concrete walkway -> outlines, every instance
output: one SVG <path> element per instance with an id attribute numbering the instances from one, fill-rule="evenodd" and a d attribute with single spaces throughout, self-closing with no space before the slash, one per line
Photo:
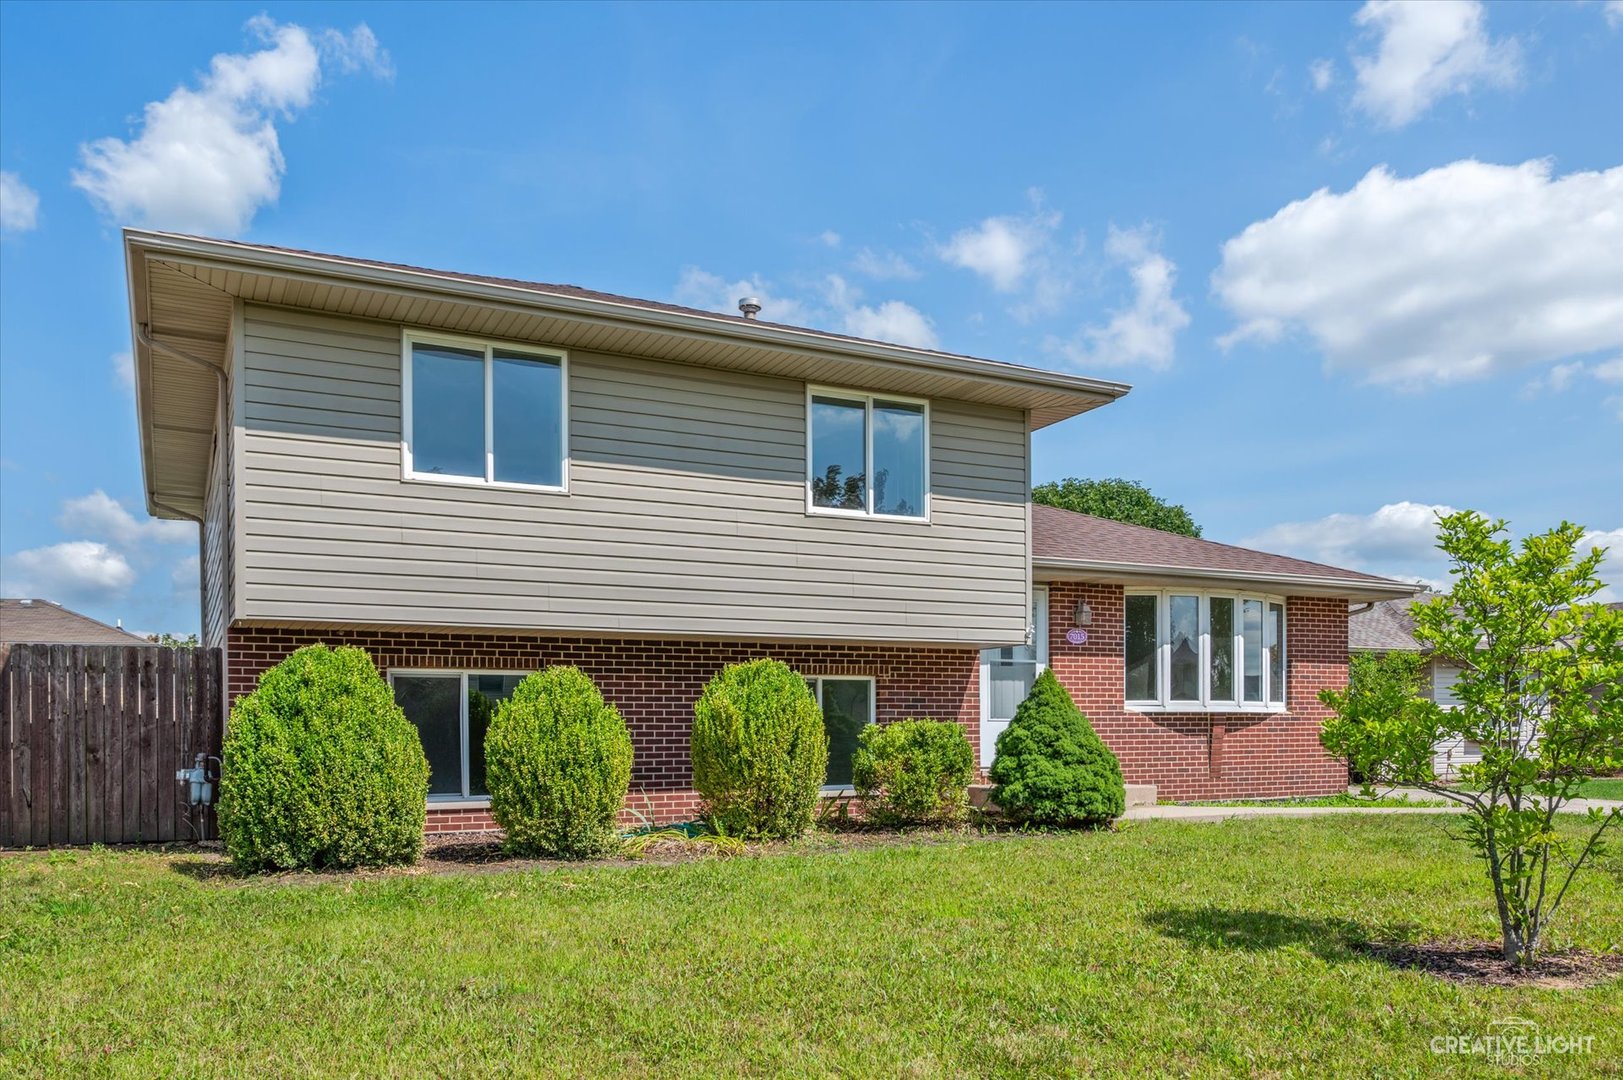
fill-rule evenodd
<path id="1" fill-rule="evenodd" d="M 1333 807 L 1280 805 L 1262 806 L 1209 806 L 1143 805 L 1129 807 L 1123 816 L 1124 820 L 1167 819 L 1200 822 L 1214 822 L 1237 818 L 1264 817 L 1307 817 L 1350 814 L 1355 815 L 1385 814 L 1402 815 L 1449 813 L 1463 812 L 1463 807 L 1433 794 L 1415 789 L 1388 789 L 1377 792 L 1383 796 L 1406 796 L 1412 800 L 1444 801 L 1445 805 L 1432 807 Z M 1578 799 L 1563 805 L 1562 813 L 1586 813 L 1592 807 L 1606 810 L 1623 807 L 1623 801 Z M 1362 790 L 1354 786 L 1349 792 L 1357 794 Z"/>

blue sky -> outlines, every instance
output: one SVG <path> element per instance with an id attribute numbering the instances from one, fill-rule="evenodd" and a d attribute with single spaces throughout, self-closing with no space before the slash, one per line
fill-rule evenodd
<path id="1" fill-rule="evenodd" d="M 1554 5 L 831 6 L 4 5 L 0 17 L 0 582 L 7 594 L 43 595 L 142 630 L 196 630 L 195 527 L 145 518 L 127 367 L 130 344 L 118 226 L 141 224 L 474 272 L 559 282 L 728 310 L 743 291 L 762 295 L 768 317 L 1123 380 L 1136 387 L 1125 400 L 1036 436 L 1035 477 L 1127 476 L 1188 507 L 1210 536 L 1405 577 L 1443 578 L 1429 539 L 1435 507 L 1477 507 L 1525 532 L 1573 519 L 1619 549 L 1605 576 L 1623 582 L 1623 3 Z"/>

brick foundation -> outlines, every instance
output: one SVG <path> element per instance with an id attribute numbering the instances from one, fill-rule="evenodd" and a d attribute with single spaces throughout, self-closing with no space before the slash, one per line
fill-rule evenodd
<path id="1" fill-rule="evenodd" d="M 861 675 L 875 678 L 877 719 L 882 723 L 909 717 L 952 719 L 960 723 L 980 759 L 979 652 L 973 649 L 874 645 L 541 637 L 495 634 L 358 629 L 311 630 L 233 626 L 227 641 L 228 690 L 232 700 L 253 688 L 260 674 L 299 646 L 316 642 L 364 647 L 384 672 L 394 668 L 532 672 L 554 664 L 574 664 L 589 674 L 627 720 L 635 751 L 631 791 L 621 817 L 626 824 L 692 819 L 698 808 L 687 759 L 693 703 L 708 680 L 727 663 L 772 655 L 808 675 Z M 1319 688 L 1345 686 L 1347 675 L 1346 601 L 1332 598 L 1289 598 L 1287 606 L 1287 713 L 1151 714 L 1127 711 L 1123 699 L 1124 591 L 1121 586 L 1055 583 L 1049 585 L 1050 665 L 1121 761 L 1128 783 L 1155 783 L 1160 797 L 1180 800 L 1330 794 L 1346 789 L 1346 766 L 1321 750 L 1317 732 L 1328 711 L 1316 700 Z M 429 809 L 428 832 L 449 832 L 491 828 L 488 813 L 479 808 Z M 1075 647 L 1064 640 L 1076 603 L 1085 598 L 1094 612 L 1087 644 Z"/>
<path id="2" fill-rule="evenodd" d="M 623 822 L 691 820 L 699 805 L 691 784 L 688 754 L 693 704 L 705 684 L 726 664 L 766 656 L 783 660 L 805 675 L 857 675 L 874 677 L 876 719 L 882 723 L 916 716 L 958 721 L 979 753 L 980 723 L 978 649 L 880 645 L 569 638 L 451 632 L 425 632 L 360 629 L 314 630 L 232 626 L 227 635 L 227 683 L 231 700 L 253 689 L 260 674 L 298 647 L 317 642 L 366 648 L 385 675 L 392 668 L 528 672 L 559 664 L 573 664 L 589 674 L 626 720 L 635 747 L 632 780 Z M 428 832 L 448 832 L 491 827 L 488 814 L 480 809 L 430 809 Z"/>
<path id="3" fill-rule="evenodd" d="M 1049 585 L 1050 666 L 1121 761 L 1126 782 L 1157 784 L 1159 798 L 1180 800 L 1246 798 L 1333 794 L 1347 788 L 1347 766 L 1324 752 L 1317 736 L 1329 712 L 1316 698 L 1321 687 L 1344 687 L 1347 680 L 1347 601 L 1333 598 L 1288 597 L 1286 618 L 1287 674 L 1286 713 L 1138 713 L 1123 707 L 1125 589 L 1121 586 L 1055 582 Z M 1085 599 L 1094 613 L 1086 644 L 1074 647 L 1065 640 L 1078 601 Z"/>

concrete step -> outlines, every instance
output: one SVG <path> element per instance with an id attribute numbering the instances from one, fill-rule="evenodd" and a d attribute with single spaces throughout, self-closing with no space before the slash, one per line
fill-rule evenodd
<path id="1" fill-rule="evenodd" d="M 1126 784 L 1126 804 L 1129 808 L 1137 806 L 1153 806 L 1157 804 L 1157 786 L 1153 784 Z"/>

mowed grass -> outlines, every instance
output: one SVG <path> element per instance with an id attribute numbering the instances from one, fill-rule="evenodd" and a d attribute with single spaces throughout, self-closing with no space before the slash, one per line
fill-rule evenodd
<path id="1" fill-rule="evenodd" d="M 1518 1016 L 1551 1033 L 1595 1035 L 1592 1055 L 1536 1059 L 1526 1071 L 1548 1075 L 1618 1074 L 1623 1068 L 1623 989 L 1616 982 L 1583 990 L 1466 987 L 1389 966 L 1356 950 L 1357 941 L 1492 937 L 1496 926 L 1478 865 L 1437 814 L 1199 823 L 1147 821 L 1114 833 L 929 841 L 650 866 L 434 875 L 403 873 L 320 882 L 210 876 L 203 856 L 100 851 L 28 854 L 0 859 L 0 1074 L 47 1075 L 914 1075 L 1391 1075 L 1427 1072 L 1504 1075 L 1487 1059 L 1434 1056 L 1433 1036 L 1488 1033 L 1495 1019 Z M 1623 860 L 1611 854 L 1573 892 L 1557 931 L 1559 942 L 1605 951 L 1623 942 Z"/>
<path id="2" fill-rule="evenodd" d="M 1623 800 L 1623 778 L 1601 778 L 1586 781 L 1580 786 L 1577 793 L 1579 797 L 1592 799 L 1613 800 Z"/>

